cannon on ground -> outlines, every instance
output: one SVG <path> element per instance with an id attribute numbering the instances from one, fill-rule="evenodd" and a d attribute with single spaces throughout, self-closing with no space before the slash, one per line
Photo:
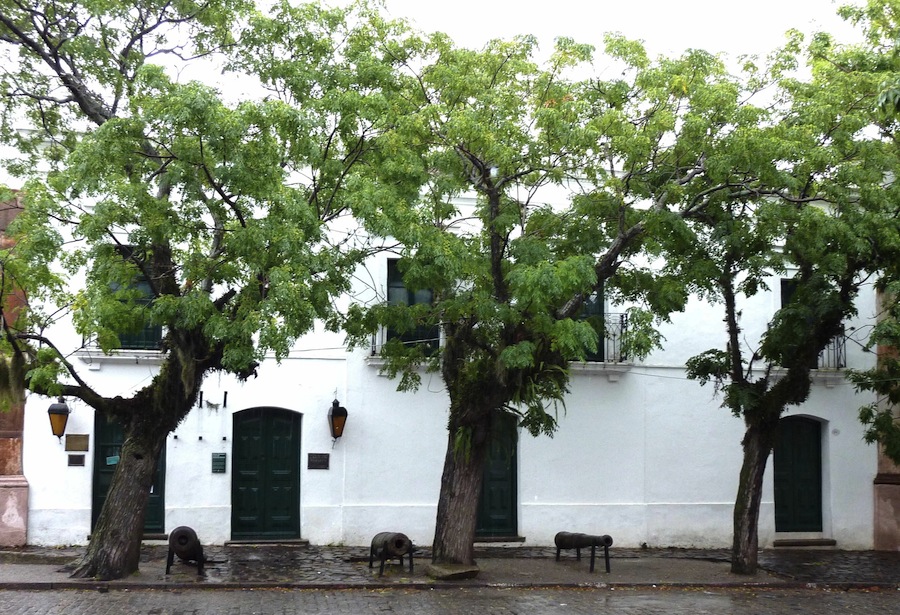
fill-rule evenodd
<path id="1" fill-rule="evenodd" d="M 398 532 L 382 532 L 375 535 L 372 540 L 370 549 L 369 566 L 372 569 L 375 558 L 379 559 L 380 563 L 379 576 L 383 575 L 385 563 L 388 559 L 399 558 L 401 567 L 403 566 L 403 559 L 405 555 L 409 555 L 409 572 L 413 573 L 413 546 L 411 541 L 405 534 Z"/>
<path id="2" fill-rule="evenodd" d="M 582 533 L 558 532 L 554 539 L 555 544 L 557 548 L 556 553 L 556 560 L 560 561 L 560 553 L 562 549 L 575 549 L 577 560 L 581 559 L 581 549 L 590 547 L 591 551 L 590 566 L 590 572 L 594 572 L 596 547 L 603 547 L 604 553 L 606 572 L 610 573 L 610 567 L 609 548 L 613 543 L 612 538 L 608 535 L 591 535 Z"/>
<path id="3" fill-rule="evenodd" d="M 186 526 L 179 526 L 170 532 L 168 540 L 168 550 L 166 570 L 166 574 L 170 574 L 170 569 L 176 555 L 184 563 L 196 562 L 199 576 L 204 574 L 204 563 L 207 561 L 204 555 L 202 546 L 195 531 L 191 528 Z"/>

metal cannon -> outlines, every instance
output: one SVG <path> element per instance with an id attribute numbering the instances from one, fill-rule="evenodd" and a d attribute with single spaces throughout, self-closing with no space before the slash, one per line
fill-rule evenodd
<path id="1" fill-rule="evenodd" d="M 168 550 L 166 570 L 166 574 L 170 574 L 170 569 L 176 555 L 184 563 L 196 562 L 199 576 L 204 574 L 204 563 L 207 561 L 204 555 L 202 546 L 196 533 L 192 528 L 185 526 L 179 526 L 170 532 L 168 540 Z"/>
<path id="2" fill-rule="evenodd" d="M 379 576 L 383 575 L 385 563 L 388 559 L 399 558 L 401 567 L 403 566 L 403 559 L 405 555 L 409 555 L 409 572 L 413 573 L 413 546 L 411 541 L 405 534 L 397 532 L 382 532 L 375 535 L 372 540 L 370 549 L 369 566 L 371 569 L 376 558 L 380 560 Z"/>
<path id="3" fill-rule="evenodd" d="M 562 549 L 575 549 L 577 559 L 581 560 L 581 549 L 590 547 L 591 551 L 590 566 L 590 572 L 594 572 L 596 547 L 603 547 L 604 553 L 606 572 L 610 573 L 610 567 L 609 548 L 613 543 L 613 539 L 608 535 L 590 535 L 582 533 L 558 532 L 555 536 L 554 541 L 557 548 L 556 553 L 556 560 L 560 561 L 560 553 Z"/>

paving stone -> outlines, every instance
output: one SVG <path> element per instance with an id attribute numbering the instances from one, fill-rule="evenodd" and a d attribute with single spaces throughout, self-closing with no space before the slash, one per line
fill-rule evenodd
<path id="1" fill-rule="evenodd" d="M 425 570 L 426 575 L 436 580 L 453 581 L 476 578 L 480 571 L 478 565 L 450 564 L 437 564 L 431 563 L 426 565 Z"/>
<path id="2" fill-rule="evenodd" d="M 564 557 L 555 562 L 555 548 L 527 546 L 508 547 L 478 546 L 474 554 L 480 571 L 475 579 L 434 580 L 425 573 L 432 555 L 428 546 L 416 549 L 414 573 L 394 562 L 387 562 L 384 575 L 379 577 L 377 564 L 370 569 L 368 547 L 297 545 L 211 545 L 204 548 L 209 560 L 203 577 L 196 575 L 196 567 L 175 560 L 170 576 L 165 574 L 166 547 L 158 543 L 143 546 L 139 574 L 111 583 L 120 585 L 176 587 L 337 587 L 431 586 L 452 583 L 468 586 L 488 585 L 507 586 L 550 585 L 596 586 L 614 584 L 706 584 L 711 585 L 810 584 L 864 587 L 872 586 L 900 588 L 900 552 L 820 550 L 762 550 L 760 556 L 761 575 L 749 578 L 731 575 L 727 549 L 611 549 L 611 574 L 607 574 L 602 563 L 590 574 L 588 558 Z M 73 582 L 61 568 L 84 553 L 84 547 L 61 548 L 28 547 L 0 550 L 0 587 L 16 584 L 64 584 Z"/>

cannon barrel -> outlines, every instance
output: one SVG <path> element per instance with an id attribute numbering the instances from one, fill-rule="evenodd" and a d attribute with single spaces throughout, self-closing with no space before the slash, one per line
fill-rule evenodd
<path id="1" fill-rule="evenodd" d="M 181 526 L 174 529 L 169 536 L 169 546 L 177 557 L 184 561 L 198 561 L 203 558 L 203 550 L 196 532 L 192 528 L 185 526 Z"/>
<path id="2" fill-rule="evenodd" d="M 574 549 L 587 548 L 593 546 L 604 547 L 608 547 L 612 545 L 614 540 L 608 535 L 592 535 L 581 533 L 559 532 L 555 535 L 554 542 L 558 549 Z"/>
<path id="3" fill-rule="evenodd" d="M 583 548 L 591 548 L 590 571 L 594 571 L 595 552 L 597 547 L 602 547 L 605 553 L 603 553 L 606 566 L 606 572 L 610 573 L 609 548 L 613 543 L 612 538 L 608 535 L 590 535 L 581 533 L 559 532 L 555 536 L 554 540 L 556 547 L 556 560 L 559 561 L 561 549 L 572 549 L 576 550 L 576 557 L 580 560 L 580 550 Z"/>
<path id="4" fill-rule="evenodd" d="M 554 540 L 555 544 L 558 549 L 572 549 L 590 546 L 590 543 L 586 541 L 587 535 L 582 533 L 562 532 L 558 532 L 555 536 Z"/>
<path id="5" fill-rule="evenodd" d="M 195 561 L 197 564 L 198 574 L 202 575 L 205 561 L 203 548 L 195 531 L 191 528 L 187 526 L 179 526 L 170 532 L 168 539 L 168 549 L 166 571 L 168 575 L 176 555 L 183 562 Z"/>
<path id="6" fill-rule="evenodd" d="M 375 535 L 372 540 L 371 548 L 373 554 L 381 559 L 388 559 L 396 557 L 401 557 L 410 551 L 411 543 L 410 539 L 404 534 L 399 532 L 382 532 Z"/>
<path id="7" fill-rule="evenodd" d="M 413 549 L 411 541 L 405 534 L 398 532 L 382 532 L 377 534 L 373 537 L 370 549 L 369 562 L 369 567 L 372 568 L 376 556 L 380 561 L 379 576 L 383 574 L 386 560 L 399 557 L 401 566 L 403 565 L 403 557 L 408 554 L 409 556 L 409 570 L 413 573 Z"/>

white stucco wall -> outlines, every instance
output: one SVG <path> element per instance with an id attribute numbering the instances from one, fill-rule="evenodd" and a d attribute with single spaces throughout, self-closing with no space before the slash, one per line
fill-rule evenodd
<path id="1" fill-rule="evenodd" d="M 620 546 L 730 546 L 731 518 L 741 460 L 742 422 L 721 407 L 711 388 L 685 378 L 684 359 L 722 342 L 724 333 L 719 307 L 695 302 L 664 327 L 665 347 L 637 365 L 576 365 L 565 410 L 559 409 L 559 430 L 553 438 L 520 433 L 516 462 L 518 476 L 517 525 L 527 544 L 550 545 L 557 530 L 609 533 Z M 215 545 L 231 539 L 231 457 L 233 413 L 250 407 L 273 406 L 301 413 L 300 519 L 302 536 L 315 544 L 367 544 L 375 533 L 386 530 L 405 531 L 418 545 L 431 543 L 446 440 L 447 398 L 439 375 L 423 374 L 423 385 L 417 393 L 397 393 L 395 382 L 381 376 L 366 350 L 345 353 L 340 336 L 319 332 L 304 339 L 281 365 L 266 361 L 257 378 L 241 384 L 226 376 L 210 375 L 203 387 L 204 404 L 193 411 L 168 439 L 165 502 L 165 529 L 184 524 L 194 527 L 204 542 Z M 839 375 L 817 379 L 808 402 L 791 411 L 823 422 L 823 536 L 836 539 L 840 548 L 872 548 L 872 480 L 876 472 L 876 450 L 863 442 L 855 410 L 865 402 Z M 72 408 L 67 434 L 91 434 L 85 467 L 69 467 L 63 446 L 50 435 L 46 410 L 51 400 L 34 396 L 28 400 L 25 419 L 24 472 L 31 486 L 28 537 L 30 544 L 85 544 L 90 530 L 93 459 L 93 411 L 78 400 L 67 400 Z M 103 393 L 127 395 L 154 375 L 155 364 L 126 351 L 119 360 L 78 358 L 88 381 Z M 777 306 L 776 293 L 760 296 L 745 308 L 742 325 L 748 338 L 761 330 Z M 760 544 L 771 545 L 775 535 L 772 469 L 769 463 L 760 522 Z M 350 411 L 345 436 L 332 444 L 326 418 L 334 398 Z M 852 342 L 847 347 L 851 367 L 867 367 L 875 358 Z M 861 330 L 874 314 L 874 296 L 861 297 L 859 319 L 849 325 Z M 329 470 L 308 470 L 308 453 L 330 453 Z M 211 453 L 228 454 L 227 472 L 211 473 Z"/>

